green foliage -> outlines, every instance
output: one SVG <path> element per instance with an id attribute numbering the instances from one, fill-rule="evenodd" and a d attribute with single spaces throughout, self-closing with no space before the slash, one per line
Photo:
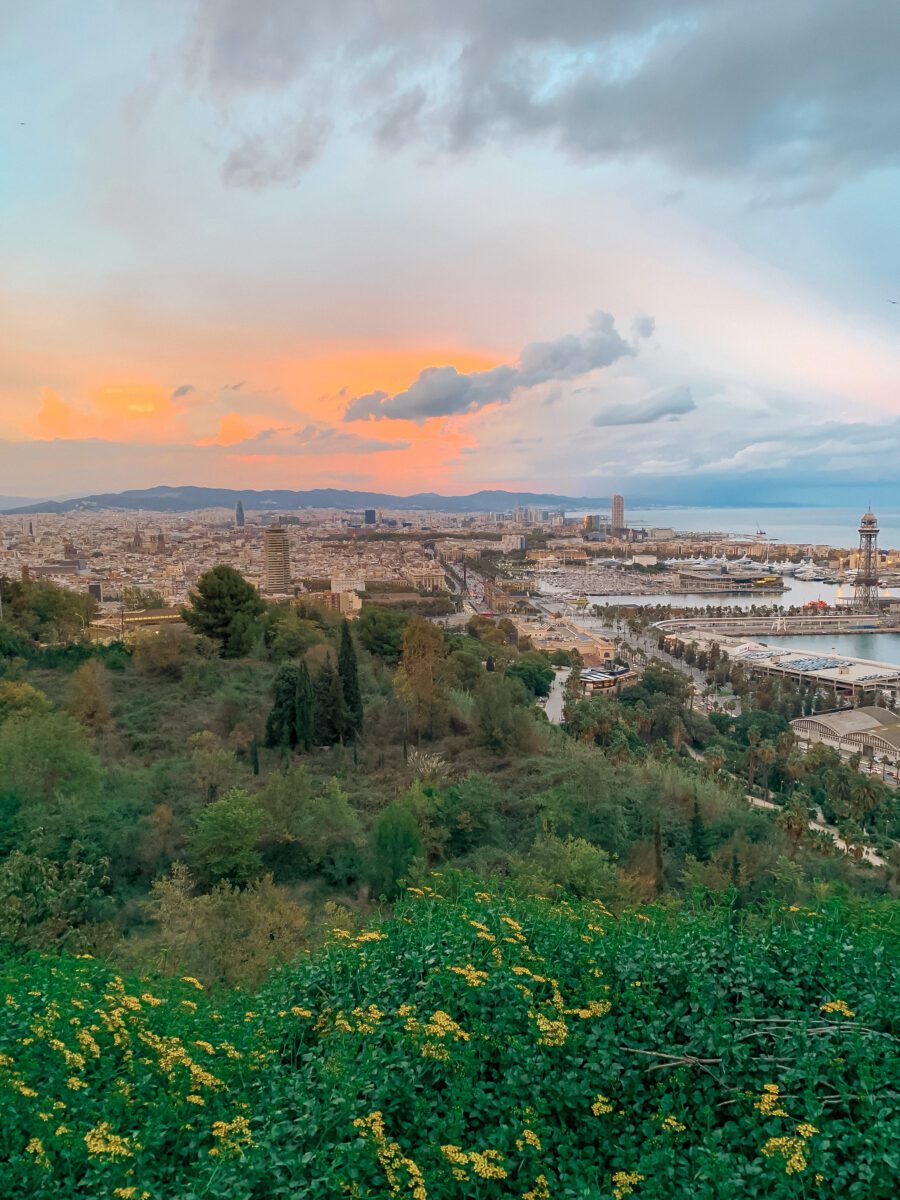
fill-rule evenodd
<path id="1" fill-rule="evenodd" d="M 136 611 L 152 609 L 161 609 L 167 607 L 165 599 L 158 590 L 151 588 L 144 588 L 137 586 L 127 586 L 122 589 L 122 603 L 125 611 Z"/>
<path id="2" fill-rule="evenodd" d="M 191 606 L 182 611 L 183 620 L 196 632 L 211 638 L 219 644 L 223 655 L 227 657 L 238 657 L 250 652 L 261 632 L 260 618 L 266 607 L 253 587 L 232 566 L 218 565 L 202 575 L 191 598 Z"/>
<path id="3" fill-rule="evenodd" d="M 357 658 L 349 623 L 345 620 L 342 624 L 338 657 L 338 671 L 340 678 L 343 698 L 349 732 L 353 735 L 357 734 L 362 730 L 363 720 L 363 705 L 360 688 Z"/>
<path id="4" fill-rule="evenodd" d="M 176 682 L 182 679 L 189 664 L 196 660 L 210 644 L 190 631 L 177 625 L 161 628 L 158 633 L 144 633 L 139 635 L 134 644 L 133 660 L 136 671 L 143 676 Z"/>
<path id="5" fill-rule="evenodd" d="M 266 746 L 279 747 L 285 750 L 309 750 L 313 743 L 315 728 L 315 702 L 312 684 L 306 664 L 285 663 L 279 669 L 273 682 L 273 705 L 266 722 Z"/>
<path id="6" fill-rule="evenodd" d="M 396 894 L 399 884 L 407 875 L 414 861 L 422 856 L 424 847 L 416 819 L 410 807 L 398 800 L 386 808 L 375 823 L 372 834 L 372 879 L 377 891 L 390 898 Z"/>
<path id="7" fill-rule="evenodd" d="M 21 844 L 41 848 L 53 858 L 64 852 L 70 841 L 85 834 L 85 822 L 97 819 L 101 782 L 101 766 L 82 727 L 71 717 L 61 712 L 39 713 L 30 712 L 10 717 L 0 727 L 0 835 L 7 847 L 15 836 Z"/>
<path id="8" fill-rule="evenodd" d="M 81 635 L 93 619 L 97 610 L 96 601 L 90 595 L 61 588 L 45 581 L 15 580 L 0 576 L 0 591 L 2 595 L 5 626 L 14 630 L 13 636 L 0 634 L 0 647 L 7 646 L 0 653 L 8 654 L 9 642 L 14 639 L 30 639 L 43 644 L 65 641 Z"/>
<path id="9" fill-rule="evenodd" d="M 409 616 L 382 605 L 366 603 L 363 607 L 357 622 L 357 629 L 361 643 L 368 652 L 390 665 L 395 665 L 401 660 L 403 632 Z"/>
<path id="10" fill-rule="evenodd" d="M 523 746 L 526 734 L 526 716 L 516 705 L 516 694 L 512 684 L 517 681 L 508 680 L 496 673 L 487 672 L 480 681 L 475 693 L 474 719 L 476 735 L 480 744 L 495 754 L 503 754 Z"/>
<path id="11" fill-rule="evenodd" d="M 57 1195 L 136 1196 L 336 1197 L 381 1200 L 393 1194 L 417 1200 L 673 1199 L 887 1200 L 894 1195 L 900 1130 L 895 1095 L 900 991 L 895 905 L 738 914 L 727 905 L 672 915 L 658 908 L 613 917 L 597 902 L 556 903 L 474 891 L 452 875 L 410 892 L 385 925 L 361 935 L 339 925 L 321 950 L 299 958 L 251 997 L 236 991 L 207 995 L 192 978 L 151 981 L 123 976 L 92 959 L 17 958 L 0 975 L 6 1005 L 0 1047 L 5 1103 L 0 1138 L 0 1194 L 11 1200 L 56 1200 Z M 249 952 L 265 943 L 267 926 L 284 942 L 292 937 L 257 905 L 247 917 L 248 894 L 226 890 L 203 925 L 211 956 L 226 922 L 238 920 Z M 172 956 L 179 961 L 197 914 L 187 899 L 166 898 Z"/>
<path id="12" fill-rule="evenodd" d="M 189 839 L 190 858 L 200 878 L 211 883 L 224 880 L 240 886 L 262 874 L 263 862 L 258 847 L 265 825 L 265 813 L 257 798 L 238 788 L 234 788 L 200 812 L 194 830 Z"/>
<path id="13" fill-rule="evenodd" d="M 342 743 L 351 731 L 340 677 L 331 661 L 326 661 L 313 679 L 314 739 L 316 746 L 329 746 Z"/>
<path id="14" fill-rule="evenodd" d="M 561 892 L 580 898 L 595 898 L 611 903 L 621 895 L 621 889 L 616 869 L 605 851 L 582 838 L 562 838 L 545 831 L 536 840 L 527 857 L 517 860 L 512 867 L 513 876 L 522 883 L 528 892 L 551 895 Z"/>
<path id="15" fill-rule="evenodd" d="M 345 884 L 361 872 L 362 829 L 359 817 L 350 805 L 348 797 L 336 778 L 329 779 L 323 787 L 312 786 L 306 767 L 300 766 L 270 775 L 259 798 L 267 816 L 269 843 L 265 848 L 266 860 L 281 874 L 286 868 L 304 874 L 319 873 L 332 883 Z"/>
<path id="16" fill-rule="evenodd" d="M 73 842 L 65 859 L 58 862 L 33 853 L 13 852 L 0 862 L 0 942 L 18 948 L 27 947 L 45 949 L 69 944 L 94 911 L 108 881 L 103 874 L 105 863 L 95 864 L 84 860 L 79 844 Z"/>
<path id="17" fill-rule="evenodd" d="M 507 669 L 507 677 L 518 679 L 525 687 L 531 697 L 548 696 L 555 677 L 553 669 L 549 666 L 546 659 L 542 656 L 528 653 L 520 658 Z"/>
<path id="18" fill-rule="evenodd" d="M 252 985 L 259 983 L 273 966 L 294 957 L 305 940 L 308 922 L 307 911 L 274 886 L 271 876 L 264 876 L 241 888 L 223 881 L 204 894 L 196 893 L 193 879 L 184 864 L 176 863 L 169 874 L 155 882 L 152 889 L 158 929 L 143 953 L 157 962 L 157 969 L 165 974 L 190 975 L 209 983 Z"/>
<path id="19" fill-rule="evenodd" d="M 0 680 L 0 724 L 11 716 L 39 716 L 47 714 L 51 709 L 51 702 L 45 693 L 26 682 L 10 680 Z"/>

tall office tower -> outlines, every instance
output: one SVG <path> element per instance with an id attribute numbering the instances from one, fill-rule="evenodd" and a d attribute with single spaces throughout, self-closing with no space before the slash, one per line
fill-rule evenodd
<path id="1" fill-rule="evenodd" d="M 364 509 L 364 525 L 376 525 L 376 509 Z"/>
<path id="2" fill-rule="evenodd" d="M 266 590 L 275 593 L 285 593 L 290 591 L 291 581 L 289 542 L 287 533 L 282 526 L 269 526 L 264 533 L 264 577 Z"/>
<path id="3" fill-rule="evenodd" d="M 162 554 L 166 552 L 166 545 L 164 531 L 160 531 L 156 533 L 153 544 L 155 553 Z"/>
<path id="4" fill-rule="evenodd" d="M 859 529 L 859 545 L 858 568 L 855 579 L 853 607 L 858 611 L 871 612 L 878 610 L 879 559 L 877 549 L 878 524 L 876 516 L 870 511 L 865 513 L 861 519 Z"/>
<path id="5" fill-rule="evenodd" d="M 235 510 L 235 526 L 242 529 L 245 525 L 245 517 L 243 505 L 241 500 L 238 499 Z"/>
<path id="6" fill-rule="evenodd" d="M 611 501 L 611 519 L 612 531 L 614 535 L 620 535 L 625 532 L 624 497 L 619 494 L 613 494 Z"/>

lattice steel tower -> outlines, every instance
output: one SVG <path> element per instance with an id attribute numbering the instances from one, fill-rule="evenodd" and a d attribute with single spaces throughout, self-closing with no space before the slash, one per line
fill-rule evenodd
<path id="1" fill-rule="evenodd" d="M 859 529 L 859 545 L 858 568 L 855 580 L 853 605 L 856 610 L 870 612 L 878 610 L 878 588 L 879 562 L 877 548 L 878 525 L 876 516 L 869 510 L 861 518 Z"/>

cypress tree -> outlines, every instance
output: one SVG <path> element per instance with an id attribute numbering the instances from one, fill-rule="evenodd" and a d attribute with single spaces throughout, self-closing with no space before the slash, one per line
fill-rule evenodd
<path id="1" fill-rule="evenodd" d="M 360 690 L 357 657 L 348 621 L 344 620 L 342 624 L 338 661 L 338 669 L 349 731 L 353 736 L 361 731 L 363 722 L 363 707 Z"/>
<path id="2" fill-rule="evenodd" d="M 310 750 L 313 744 L 315 733 L 315 700 L 312 682 L 306 663 L 302 663 L 299 668 L 295 696 L 295 724 L 296 744 L 303 750 Z"/>
<path id="3" fill-rule="evenodd" d="M 257 739 L 254 737 L 250 747 L 250 763 L 253 775 L 258 776 L 260 772 L 259 751 Z"/>
<path id="4" fill-rule="evenodd" d="M 300 670 L 295 664 L 287 663 L 281 666 L 276 674 L 273 684 L 273 706 L 267 718 L 265 740 L 267 746 L 293 749 L 297 744 L 297 698 Z"/>
<path id="5" fill-rule="evenodd" d="M 329 663 L 322 667 L 313 682 L 314 702 L 314 743 L 321 746 L 333 745 L 343 741 L 348 731 L 346 712 L 340 678 L 334 667 Z"/>
<path id="6" fill-rule="evenodd" d="M 698 802 L 695 797 L 689 831 L 690 847 L 690 852 L 697 860 L 702 862 L 707 860 L 709 855 L 707 830 L 700 811 Z"/>

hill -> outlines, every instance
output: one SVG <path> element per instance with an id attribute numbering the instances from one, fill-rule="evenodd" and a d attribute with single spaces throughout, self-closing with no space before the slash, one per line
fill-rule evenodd
<path id="1" fill-rule="evenodd" d="M 160 486 L 147 489 L 136 489 L 115 493 L 100 493 L 60 501 L 50 500 L 24 503 L 10 510 L 16 514 L 45 512 L 60 513 L 110 508 L 167 512 L 183 512 L 217 507 L 234 508 L 239 500 L 251 511 L 309 507 L 318 508 L 361 509 L 367 507 L 413 509 L 449 512 L 480 512 L 505 511 L 518 505 L 575 508 L 608 506 L 609 498 L 570 497 L 554 494 L 485 490 L 462 496 L 446 496 L 435 493 L 420 493 L 406 496 L 332 488 L 301 490 L 272 489 L 268 490 Z"/>
<path id="2" fill-rule="evenodd" d="M 207 995 L 196 980 L 124 979 L 90 957 L 13 960 L 2 971 L 7 1013 L 0 1034 L 0 1069 L 5 1096 L 0 1177 L 3 1197 L 55 1200 L 60 1192 L 125 1199 L 209 1195 L 231 1198 L 470 1200 L 575 1198 L 652 1200 L 814 1196 L 882 1200 L 893 1195 L 900 1162 L 900 1112 L 897 1105 L 900 968 L 890 924 L 896 901 L 873 908 L 778 909 L 743 914 L 728 907 L 676 912 L 657 907 L 612 916 L 599 902 L 561 902 L 476 891 L 452 874 L 409 888 L 390 921 L 364 931 L 339 923 L 320 950 L 291 964 L 253 996 L 233 991 Z"/>

